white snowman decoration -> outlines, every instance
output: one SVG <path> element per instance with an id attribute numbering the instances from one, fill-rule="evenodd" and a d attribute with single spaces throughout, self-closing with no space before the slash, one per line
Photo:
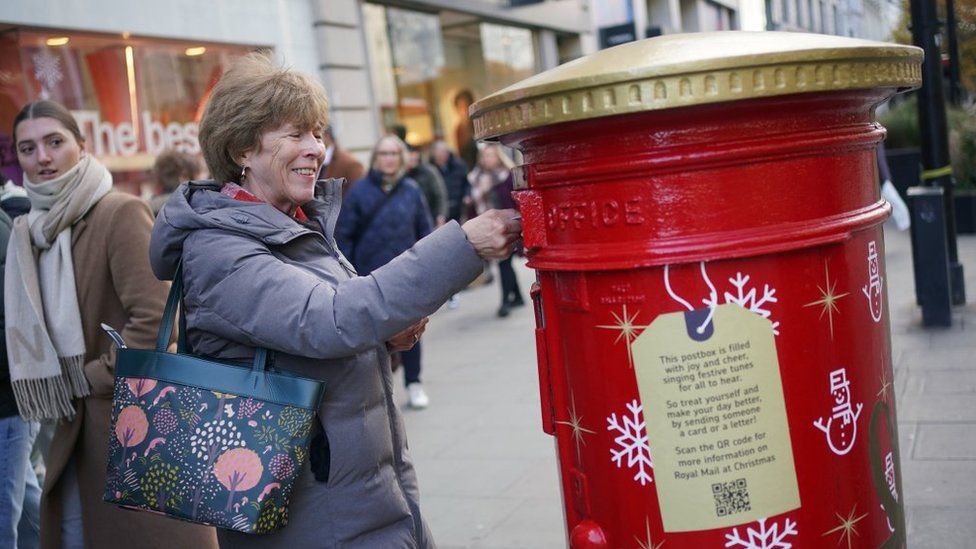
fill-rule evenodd
<path id="1" fill-rule="evenodd" d="M 880 263 L 875 240 L 868 243 L 868 253 L 867 257 L 869 280 L 862 290 L 868 301 L 872 318 L 876 323 L 881 321 L 883 309 L 883 297 L 882 293 L 883 285 L 883 278 L 880 274 Z"/>
<path id="2" fill-rule="evenodd" d="M 812 424 L 825 434 L 828 446 L 836 455 L 845 455 L 853 448 L 857 434 L 857 421 L 863 408 L 863 403 L 853 405 L 849 382 L 846 375 L 846 369 L 842 368 L 830 372 L 830 389 L 833 402 L 832 413 L 826 422 L 822 416 Z"/>

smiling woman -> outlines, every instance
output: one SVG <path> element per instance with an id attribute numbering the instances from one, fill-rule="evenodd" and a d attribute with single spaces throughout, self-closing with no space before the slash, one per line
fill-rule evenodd
<path id="1" fill-rule="evenodd" d="M 403 180 L 404 146 L 397 138 L 384 138 L 373 161 L 377 180 L 423 216 L 409 218 L 411 239 L 387 263 L 359 273 L 340 251 L 333 233 L 342 207 L 341 180 L 314 181 L 324 156 L 321 130 L 327 125 L 328 103 L 322 86 L 312 77 L 277 66 L 259 53 L 239 59 L 215 86 L 200 126 L 200 144 L 215 181 L 192 182 L 177 189 L 155 221 L 150 256 L 157 277 L 172 279 L 182 263 L 188 346 L 194 354 L 229 360 L 249 360 L 260 346 L 275 353 L 275 367 L 327 382 L 306 462 L 290 495 L 259 484 L 240 492 L 252 501 L 289 500 L 288 527 L 269 534 L 250 535 L 223 529 L 217 533 L 222 547 L 430 547 L 434 546 L 420 511 L 416 478 L 405 442 L 401 414 L 394 403 L 389 351 L 405 351 L 415 346 L 426 326 L 426 318 L 481 272 L 482 259 L 509 255 L 522 226 L 512 211 L 491 211 L 462 225 L 452 222 L 431 233 L 426 207 L 415 185 Z M 246 414 L 238 401 L 217 412 L 233 423 Z"/>

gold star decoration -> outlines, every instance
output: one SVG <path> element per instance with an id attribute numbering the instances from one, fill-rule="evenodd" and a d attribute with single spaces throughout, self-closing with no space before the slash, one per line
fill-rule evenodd
<path id="1" fill-rule="evenodd" d="M 572 431 L 572 435 L 576 446 L 577 460 L 580 461 L 580 444 L 586 445 L 583 436 L 584 433 L 591 434 L 595 434 L 594 431 L 582 427 L 582 417 L 577 414 L 575 402 L 575 395 L 571 392 L 571 407 L 569 411 L 570 421 L 556 421 L 555 424 L 565 425 L 570 427 Z"/>
<path id="2" fill-rule="evenodd" d="M 833 313 L 839 313 L 839 309 L 837 303 L 840 299 L 850 294 L 849 293 L 835 294 L 836 286 L 836 281 L 831 283 L 827 264 L 825 260 L 825 285 L 822 287 L 818 285 L 818 289 L 821 294 L 821 299 L 805 304 L 804 307 L 809 307 L 818 306 L 822 307 L 821 313 L 819 318 L 822 319 L 825 313 L 828 317 L 831 339 L 833 339 L 834 330 L 833 329 Z"/>
<path id="3" fill-rule="evenodd" d="M 651 536 L 649 525 L 649 518 L 645 517 L 646 536 L 644 541 L 640 539 L 635 536 L 635 541 L 637 542 L 640 549 L 659 549 L 664 543 L 663 539 L 659 544 L 655 545 L 654 546 Z"/>
<path id="4" fill-rule="evenodd" d="M 883 400 L 887 402 L 888 393 L 892 386 L 890 382 L 887 378 L 886 372 L 883 368 L 880 378 L 881 384 L 881 388 L 876 395 Z"/>
<path id="5" fill-rule="evenodd" d="M 856 504 L 846 519 L 840 513 L 834 513 L 840 521 L 840 524 L 836 527 L 823 533 L 822 536 L 826 536 L 833 533 L 840 532 L 840 537 L 838 540 L 838 544 L 846 538 L 848 549 L 851 549 L 852 535 L 858 535 L 855 525 L 869 514 L 866 513 L 854 519 L 856 512 Z"/>
<path id="6" fill-rule="evenodd" d="M 597 327 L 602 329 L 617 330 L 619 333 L 614 343 L 618 343 L 623 339 L 627 347 L 629 365 L 633 370 L 633 358 L 631 344 L 639 336 L 638 332 L 649 327 L 646 325 L 637 325 L 634 323 L 637 317 L 641 313 L 637 312 L 632 316 L 628 315 L 626 303 L 622 309 L 622 314 L 618 316 L 615 312 L 610 312 L 617 324 L 609 325 L 598 325 Z"/>

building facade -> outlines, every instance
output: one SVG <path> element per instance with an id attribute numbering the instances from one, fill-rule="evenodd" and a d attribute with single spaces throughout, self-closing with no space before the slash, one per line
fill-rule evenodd
<path id="1" fill-rule="evenodd" d="M 764 0 L 766 24 L 766 30 L 776 30 L 821 33 L 883 41 L 888 41 L 899 19 L 901 8 L 898 0 Z"/>
<path id="2" fill-rule="evenodd" d="M 88 149 L 111 168 L 118 186 L 134 192 L 145 192 L 149 169 L 156 155 L 167 147 L 197 153 L 196 128 L 211 88 L 234 57 L 258 49 L 267 49 L 291 67 L 319 76 L 330 96 L 332 125 L 341 145 L 364 160 L 378 137 L 398 124 L 406 127 L 408 141 L 423 145 L 440 136 L 454 144 L 455 128 L 464 121 L 455 99 L 468 93 L 475 101 L 496 90 L 595 49 L 587 3 L 576 0 L 476 0 L 373 3 L 360 0 L 267 0 L 136 2 L 124 0 L 5 0 L 0 8 L 0 168 L 10 179 L 21 180 L 11 139 L 13 117 L 24 103 L 43 98 L 58 100 L 74 112 L 86 133 Z"/>

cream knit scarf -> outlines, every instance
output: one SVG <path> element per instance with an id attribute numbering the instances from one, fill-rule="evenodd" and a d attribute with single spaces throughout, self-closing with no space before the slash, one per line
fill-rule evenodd
<path id="1" fill-rule="evenodd" d="M 112 178 L 106 168 L 86 154 L 77 165 L 54 180 L 35 183 L 24 177 L 24 185 L 31 203 L 31 212 L 16 219 L 9 243 L 5 270 L 4 307 L 6 322 L 6 337 L 12 386 L 21 416 L 30 420 L 70 418 L 76 414 L 71 399 L 89 395 L 89 386 L 83 370 L 85 347 L 73 267 L 71 244 L 72 227 L 112 188 Z"/>

